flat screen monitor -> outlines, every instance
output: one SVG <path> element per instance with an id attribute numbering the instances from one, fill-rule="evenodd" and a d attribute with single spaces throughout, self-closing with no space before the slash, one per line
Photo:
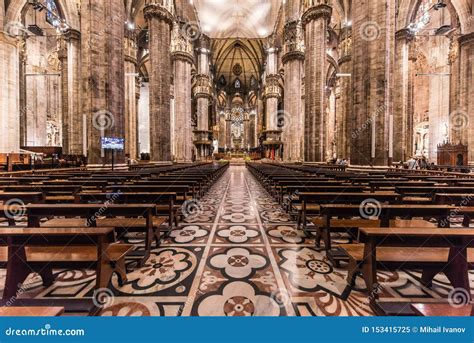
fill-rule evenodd
<path id="1" fill-rule="evenodd" d="M 124 150 L 125 141 L 126 140 L 122 138 L 106 137 L 102 137 L 101 139 L 101 143 L 102 149 L 107 150 Z"/>

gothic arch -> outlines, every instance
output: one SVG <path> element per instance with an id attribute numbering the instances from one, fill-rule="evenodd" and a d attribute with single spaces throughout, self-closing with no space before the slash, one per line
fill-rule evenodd
<path id="1" fill-rule="evenodd" d="M 458 26 L 460 26 L 462 35 L 473 31 L 474 24 L 472 19 L 470 0 L 453 0 L 449 1 L 447 0 L 448 8 L 450 10 L 452 19 L 458 21 Z M 419 6 L 420 0 L 401 0 L 399 6 L 399 11 L 397 21 L 397 31 L 407 27 L 410 23 L 415 14 Z"/>
<path id="2" fill-rule="evenodd" d="M 80 31 L 80 19 L 78 13 L 78 9 L 75 1 L 65 0 L 56 0 L 57 3 L 62 15 L 71 28 Z M 9 23 L 16 22 L 21 22 L 22 13 L 25 7 L 28 3 L 28 0 L 12 0 L 6 11 L 5 21 L 5 25 Z"/>

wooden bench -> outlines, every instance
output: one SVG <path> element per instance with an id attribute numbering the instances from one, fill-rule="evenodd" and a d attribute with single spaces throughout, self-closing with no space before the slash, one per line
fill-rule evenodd
<path id="1" fill-rule="evenodd" d="M 15 297 L 22 284 L 33 270 L 42 276 L 44 285 L 49 286 L 54 282 L 52 270 L 56 268 L 79 268 L 95 266 L 97 274 L 96 289 L 107 287 L 113 273 L 117 273 L 120 283 L 126 281 L 125 256 L 133 250 L 133 246 L 128 244 L 116 244 L 114 228 L 109 227 L 99 228 L 72 227 L 62 228 L 16 228 L 0 228 L 0 264 L 6 266 L 7 270 L 5 289 L 3 295 L 4 300 Z"/>
<path id="2" fill-rule="evenodd" d="M 175 205 L 177 201 L 177 194 L 172 192 L 150 192 L 145 193 L 128 192 L 106 193 L 88 193 L 84 192 L 76 195 L 76 204 L 85 203 L 105 203 L 113 198 L 113 202 L 117 204 L 139 204 L 141 203 L 156 204 L 156 215 L 168 217 L 169 231 L 178 226 L 178 212 L 182 205 Z M 145 227 L 145 221 L 136 218 L 125 220 L 119 227 L 134 228 L 138 229 Z M 159 217 L 154 217 L 153 222 L 154 228 L 163 231 L 162 227 L 166 220 L 165 218 Z M 108 221 L 112 222 L 110 218 Z"/>
<path id="3" fill-rule="evenodd" d="M 321 206 L 324 204 L 360 204 L 365 201 L 371 199 L 375 200 L 381 203 L 387 203 L 392 204 L 400 202 L 400 196 L 392 192 L 365 193 L 361 192 L 355 193 L 340 191 L 342 192 L 330 193 L 299 193 L 298 196 L 301 203 L 301 208 L 295 208 L 299 212 L 298 219 L 298 226 L 303 225 L 303 228 L 306 232 L 308 215 L 318 216 L 321 212 Z"/>
<path id="4" fill-rule="evenodd" d="M 145 240 L 145 250 L 142 255 L 141 265 L 143 265 L 150 256 L 153 241 L 156 240 L 158 246 L 161 242 L 161 238 L 159 226 L 155 226 L 154 221 L 154 217 L 158 217 L 156 209 L 156 204 L 151 203 L 127 204 L 101 203 L 103 204 L 31 204 L 26 206 L 26 214 L 28 218 L 28 227 L 48 227 L 48 222 L 41 224 L 41 218 L 46 218 L 50 219 L 59 217 L 72 218 L 80 218 L 84 219 L 81 226 L 98 227 L 98 220 L 104 217 L 104 219 L 100 221 L 101 225 L 107 225 L 109 220 L 111 224 L 116 224 L 120 222 L 117 217 L 132 218 L 132 223 L 138 222 L 136 218 L 145 218 L 145 226 L 135 230 L 144 231 L 146 235 Z M 123 220 L 121 226 L 116 228 L 124 231 L 136 229 L 133 227 L 128 228 L 122 224 L 130 224 Z M 165 222 L 167 218 L 161 218 L 161 224 Z"/>
<path id="5" fill-rule="evenodd" d="M 45 185 L 39 184 L 37 185 L 10 186 L 5 188 L 6 193 L 7 192 L 27 193 L 34 192 L 42 192 L 45 198 L 45 201 L 54 203 L 59 202 L 74 202 L 74 195 L 82 190 L 82 185 Z"/>
<path id="6" fill-rule="evenodd" d="M 5 306 L 0 308 L 0 317 L 35 317 L 33 318 L 42 317 L 57 317 L 61 316 L 64 312 L 64 307 L 14 307 Z"/>
<path id="7" fill-rule="evenodd" d="M 376 277 L 377 267 L 387 268 L 414 267 L 423 269 L 422 281 L 426 286 L 430 286 L 434 277 L 441 272 L 445 274 L 454 288 L 464 288 L 470 295 L 470 288 L 468 274 L 469 264 L 474 263 L 474 230 L 467 229 L 417 228 L 360 228 L 362 244 L 350 245 L 341 245 L 349 254 L 349 273 L 347 278 L 348 284 L 353 285 L 358 274 L 362 275 L 370 295 L 378 287 Z"/>
<path id="8" fill-rule="evenodd" d="M 368 213 L 364 213 L 361 205 L 345 204 L 324 204 L 320 206 L 320 218 L 314 218 L 317 225 L 317 240 L 324 239 L 326 253 L 331 262 L 337 265 L 341 261 L 345 261 L 349 258 L 345 250 L 338 247 L 332 249 L 331 232 L 349 232 L 354 236 L 358 234 L 358 229 L 363 225 L 364 219 L 379 220 L 378 226 L 386 228 L 391 227 L 391 221 L 399 219 L 411 220 L 414 218 L 423 218 L 436 219 L 439 227 L 449 227 L 449 223 L 447 220 L 453 207 L 445 205 L 413 205 L 383 204 L 376 204 L 372 218 L 366 218 Z M 355 232 L 350 226 L 346 226 L 344 218 L 360 218 L 361 222 L 356 222 Z M 338 227 L 333 225 L 334 220 L 341 222 L 341 226 Z M 424 228 L 430 224 L 423 224 Z M 371 225 L 374 227 L 375 223 Z"/>
<path id="9" fill-rule="evenodd" d="M 444 303 L 426 303 L 424 304 L 412 304 L 411 307 L 415 314 L 419 316 L 428 317 L 463 317 L 474 316 L 474 305 L 467 305 L 459 307 L 455 307 L 450 304 Z"/>

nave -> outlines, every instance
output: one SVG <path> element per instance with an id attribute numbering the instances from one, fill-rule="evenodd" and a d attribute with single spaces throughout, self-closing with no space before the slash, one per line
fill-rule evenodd
<path id="1" fill-rule="evenodd" d="M 49 287 L 43 287 L 41 278 L 31 274 L 21 298 L 100 299 L 102 308 L 97 314 L 103 316 L 348 316 L 361 316 L 374 315 L 363 280 L 358 277 L 354 288 L 349 287 L 346 280 L 348 271 L 346 263 L 335 268 L 327 258 L 323 248 L 316 248 L 314 238 L 307 238 L 302 230 L 297 230 L 297 224 L 244 166 L 231 166 L 200 201 L 195 204 L 183 223 L 166 238 L 158 248 L 153 248 L 150 258 L 143 267 L 138 266 L 136 257 L 126 257 L 128 281 L 120 287 L 115 275 L 108 289 L 102 289 L 100 294 L 94 294 L 95 272 L 90 270 L 64 270 L 55 272 L 55 282 Z M 421 280 L 421 271 L 402 269 L 394 271 L 379 271 L 378 278 L 380 285 L 379 300 L 398 301 L 407 303 L 426 302 L 446 302 L 452 287 L 444 275 L 437 275 L 431 288 L 423 287 Z M 138 249 L 143 249 L 144 243 L 143 233 L 127 235 L 127 242 L 132 244 Z M 342 234 L 333 234 L 333 241 L 343 243 L 348 240 Z M 1 269 L 0 288 L 5 283 L 5 271 Z M 470 272 L 470 281 L 474 286 L 474 274 Z"/>

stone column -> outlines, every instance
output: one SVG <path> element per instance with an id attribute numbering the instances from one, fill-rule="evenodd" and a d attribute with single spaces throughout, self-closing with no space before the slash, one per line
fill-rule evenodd
<path id="1" fill-rule="evenodd" d="M 137 80 L 137 47 L 135 38 L 132 32 L 128 32 L 129 35 L 124 39 L 125 59 L 124 63 L 125 73 L 125 143 L 126 141 L 125 150 L 125 154 L 127 154 L 133 159 L 137 159 L 139 154 L 137 145 L 138 129 L 138 111 L 136 94 Z"/>
<path id="2" fill-rule="evenodd" d="M 0 31 L 0 62 L 1 66 L 0 71 L 0 102 L 0 153 L 8 153 L 13 152 L 18 153 L 20 148 L 20 112 L 19 91 L 20 87 L 19 64 L 19 53 L 17 44 L 17 40 Z"/>
<path id="3" fill-rule="evenodd" d="M 116 164 L 124 164 L 124 151 L 102 151 L 101 146 L 101 137 L 110 137 L 125 138 L 124 125 L 124 108 L 125 104 L 124 87 L 125 82 L 124 73 L 124 48 L 123 44 L 124 36 L 125 10 L 123 5 L 111 0 L 86 0 L 81 3 L 81 36 L 82 92 L 82 101 L 83 114 L 87 119 L 88 163 L 94 165 L 110 164 L 113 158 Z"/>
<path id="4" fill-rule="evenodd" d="M 175 100 L 174 117 L 174 157 L 177 162 L 192 162 L 193 134 L 191 125 L 192 117 L 191 101 L 192 99 L 192 77 L 191 70 L 194 62 L 193 53 L 193 47 L 188 37 L 184 34 L 182 28 L 187 23 L 175 23 L 173 27 L 171 50 L 174 70 L 174 96 Z"/>
<path id="5" fill-rule="evenodd" d="M 250 120 L 249 115 L 248 113 L 244 113 L 244 120 L 243 124 L 244 130 L 244 136 L 242 149 L 248 149 L 250 145 L 250 138 L 251 134 L 250 129 Z"/>
<path id="6" fill-rule="evenodd" d="M 336 138 L 337 157 L 341 159 L 347 159 L 350 155 L 352 127 L 352 115 L 351 117 L 352 105 L 351 74 L 352 72 L 352 26 L 346 26 L 341 29 L 340 42 L 339 44 L 340 58 L 338 62 L 340 68 L 339 87 L 338 97 L 336 109 L 336 121 L 337 125 Z"/>
<path id="7" fill-rule="evenodd" d="M 81 44 L 81 35 L 79 31 L 71 29 L 64 33 L 61 43 L 61 48 L 58 54 L 62 66 L 61 77 L 62 118 L 63 129 L 62 135 L 63 147 L 63 153 L 70 155 L 84 155 L 84 130 L 83 126 L 84 122 L 81 104 Z"/>
<path id="8" fill-rule="evenodd" d="M 172 15 L 169 9 L 162 5 L 161 2 L 155 1 L 146 5 L 144 9 L 144 14 L 149 26 L 149 45 L 150 63 L 151 69 L 149 73 L 150 79 L 150 139 L 151 157 L 152 161 L 165 162 L 172 160 L 171 147 L 171 95 L 170 93 L 172 68 L 170 50 L 171 39 Z"/>
<path id="9" fill-rule="evenodd" d="M 304 39 L 301 24 L 297 19 L 286 23 L 284 30 L 284 38 L 285 42 L 284 49 L 284 54 L 282 60 L 285 72 L 285 85 L 284 98 L 285 120 L 283 127 L 283 139 L 285 146 L 283 160 L 290 162 L 296 162 L 303 161 L 304 156 L 301 147 L 303 146 L 304 136 L 302 133 L 304 129 L 304 105 L 302 99 L 302 81 L 304 70 Z M 288 1 L 288 4 L 294 1 Z"/>
<path id="10" fill-rule="evenodd" d="M 224 149 L 226 145 L 226 120 L 225 115 L 221 114 L 220 116 L 219 114 L 219 147 L 220 149 Z"/>
<path id="11" fill-rule="evenodd" d="M 263 98 L 261 94 L 258 95 L 257 104 L 257 116 L 258 116 L 257 120 L 256 141 L 259 146 L 258 142 L 260 137 L 263 132 L 265 127 L 264 116 L 264 105 Z"/>
<path id="12" fill-rule="evenodd" d="M 414 38 L 409 29 L 403 29 L 396 32 L 395 39 L 395 56 L 393 102 L 393 134 L 395 138 L 393 144 L 393 162 L 406 161 L 410 158 L 412 147 L 411 143 L 413 134 L 412 130 L 413 124 L 413 112 L 410 107 L 410 42 Z"/>
<path id="13" fill-rule="evenodd" d="M 305 151 L 304 153 L 306 162 L 324 162 L 326 149 L 325 143 L 326 111 L 326 95 L 325 95 L 327 55 L 327 34 L 328 24 L 332 14 L 332 8 L 329 0 L 311 0 L 311 5 L 303 14 L 302 20 L 305 31 L 305 45 L 306 49 L 305 64 L 305 94 L 307 95 L 305 99 Z"/>
<path id="14" fill-rule="evenodd" d="M 371 1 L 362 2 L 353 8 L 353 71 L 352 76 L 353 104 L 352 113 L 354 117 L 353 135 L 351 154 L 351 165 L 373 165 L 386 166 L 391 162 L 392 158 L 393 131 L 392 90 L 393 83 L 392 78 L 394 54 L 395 20 L 395 0 Z"/>
<path id="15" fill-rule="evenodd" d="M 474 165 L 474 66 L 474 31 L 459 38 L 460 52 L 460 80 L 459 95 L 460 103 L 459 110 L 452 111 L 450 120 L 451 124 L 451 130 L 458 131 L 457 135 L 462 139 L 463 144 L 468 144 L 468 149 L 469 153 L 468 160 L 470 165 Z"/>
<path id="16" fill-rule="evenodd" d="M 229 117 L 226 121 L 226 145 L 227 149 L 231 149 L 233 145 L 232 138 L 232 121 Z"/>
<path id="17" fill-rule="evenodd" d="M 256 136 L 256 118 L 255 114 L 251 114 L 250 117 L 250 124 L 249 141 L 250 139 L 249 143 L 251 147 L 252 148 L 253 148 L 257 147 Z"/>
<path id="18" fill-rule="evenodd" d="M 198 73 L 196 76 L 196 84 L 194 88 L 193 95 L 197 102 L 197 119 L 198 123 L 197 130 L 194 131 L 194 144 L 197 150 L 197 157 L 199 161 L 207 158 L 212 142 L 210 139 L 211 131 L 209 131 L 209 112 L 210 102 L 212 98 L 212 86 L 209 74 L 210 73 L 209 66 L 209 55 L 210 51 L 205 43 L 204 46 L 198 49 Z"/>

